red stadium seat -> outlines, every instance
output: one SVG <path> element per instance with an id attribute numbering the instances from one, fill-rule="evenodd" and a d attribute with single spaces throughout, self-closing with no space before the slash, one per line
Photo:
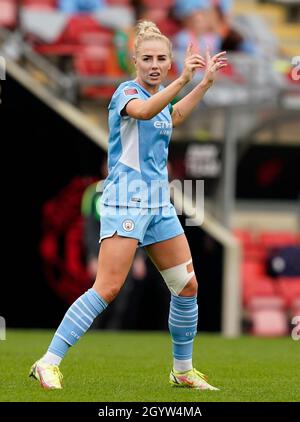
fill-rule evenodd
<path id="1" fill-rule="evenodd" d="M 296 235 L 292 233 L 288 232 L 262 232 L 259 237 L 259 242 L 267 248 L 276 247 L 286 246 L 295 244 L 296 242 Z"/>
<path id="2" fill-rule="evenodd" d="M 112 31 L 106 28 L 101 27 L 101 26 L 93 17 L 89 15 L 82 14 L 80 15 L 75 15 L 71 16 L 65 28 L 58 41 L 62 43 L 81 44 L 85 38 L 90 34 L 98 34 L 103 36 L 103 43 L 108 45 L 108 39 L 112 42 L 113 35 Z"/>
<path id="3" fill-rule="evenodd" d="M 247 245 L 244 249 L 244 257 L 246 260 L 259 261 L 261 262 L 266 260 L 267 254 L 267 248 L 262 245 L 258 243 L 252 243 L 254 244 Z"/>
<path id="4" fill-rule="evenodd" d="M 259 245 L 257 243 L 256 239 L 252 231 L 246 230 L 235 230 L 234 233 L 235 237 L 239 240 L 243 249 L 243 255 L 246 260 L 259 260 L 264 258 L 265 256 L 265 248 L 263 248 Z"/>
<path id="5" fill-rule="evenodd" d="M 94 32 L 92 31 L 83 32 L 80 34 L 79 39 L 80 44 L 89 45 L 105 46 L 110 47 L 113 45 L 113 41 L 114 35 L 110 30 L 107 30 L 102 28 Z"/>
<path id="6" fill-rule="evenodd" d="M 28 7 L 37 9 L 42 10 L 52 10 L 57 8 L 57 0 L 22 0 L 22 4 L 24 7 Z"/>
<path id="7" fill-rule="evenodd" d="M 120 77 L 122 74 L 118 67 L 114 49 L 103 46 L 83 46 L 74 58 L 74 66 L 76 73 L 80 76 L 84 76 L 86 77 L 91 76 L 98 77 L 96 76 L 109 77 Z M 101 86 L 82 87 L 81 94 L 90 98 L 107 98 L 111 97 L 116 88 L 114 85 L 105 85 Z"/>
<path id="8" fill-rule="evenodd" d="M 16 23 L 17 13 L 17 4 L 15 0 L 0 0 L 0 27 L 12 28 L 15 27 Z"/>
<path id="9" fill-rule="evenodd" d="M 173 37 L 179 30 L 180 27 L 179 26 L 174 20 L 170 18 L 167 18 L 157 22 L 157 25 L 162 33 L 169 37 Z"/>
<path id="10" fill-rule="evenodd" d="M 260 336 L 282 336 L 288 334 L 288 327 L 287 318 L 284 309 L 284 304 L 282 299 L 278 297 L 274 296 L 268 297 L 257 297 L 253 298 L 249 304 L 248 308 L 250 321 L 252 326 L 251 331 L 253 335 Z"/>
<path id="11" fill-rule="evenodd" d="M 72 56 L 76 54 L 81 49 L 80 45 L 64 43 L 56 42 L 58 43 L 46 44 L 36 44 L 34 47 L 37 52 L 42 55 L 65 56 Z"/>
<path id="12" fill-rule="evenodd" d="M 243 260 L 241 265 L 243 302 L 248 314 L 252 327 L 252 331 L 253 335 L 270 336 L 286 335 L 288 331 L 286 309 L 288 309 L 290 314 L 296 315 L 300 310 L 300 277 L 295 277 L 274 279 L 266 275 L 268 249 L 273 248 L 297 244 L 297 237 L 293 233 L 287 232 L 264 232 L 255 237 L 251 231 L 245 230 L 235 230 L 234 234 L 240 241 L 243 252 Z"/>
<path id="13" fill-rule="evenodd" d="M 110 56 L 110 51 L 107 47 L 97 46 L 85 46 L 80 49 L 78 53 L 75 57 L 75 68 L 78 74 L 84 76 L 99 76 L 107 74 L 107 62 Z"/>
<path id="14" fill-rule="evenodd" d="M 265 276 L 260 276 L 250 279 L 245 279 L 242 286 L 243 296 L 243 301 L 247 307 L 251 300 L 256 297 L 269 297 L 276 296 L 276 292 L 273 279 L 269 277 Z"/>
<path id="15" fill-rule="evenodd" d="M 49 44 L 36 44 L 35 48 L 40 54 L 49 55 L 56 55 L 73 56 L 80 53 L 82 50 L 82 45 L 94 45 L 111 47 L 113 43 L 113 32 L 107 28 L 103 28 L 92 16 L 84 15 L 75 15 L 71 17 L 62 33 L 56 41 L 55 43 Z"/>
<path id="16" fill-rule="evenodd" d="M 277 292 L 285 301 L 288 307 L 293 307 L 294 303 L 295 302 L 300 300 L 300 277 L 280 277 L 276 282 Z"/>
<path id="17" fill-rule="evenodd" d="M 243 280 L 249 280 L 247 279 L 253 280 L 254 278 L 254 280 L 265 275 L 266 273 L 265 263 L 258 261 L 246 260 L 242 263 L 241 267 L 242 271 L 242 276 Z"/>

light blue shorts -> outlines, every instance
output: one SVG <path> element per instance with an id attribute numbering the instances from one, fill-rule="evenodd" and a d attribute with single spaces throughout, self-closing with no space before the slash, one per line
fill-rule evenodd
<path id="1" fill-rule="evenodd" d="M 184 232 L 175 210 L 174 206 L 171 204 L 158 208 L 153 209 L 120 207 L 109 206 L 102 203 L 101 207 L 100 243 L 105 238 L 111 237 L 116 233 L 120 236 L 138 239 L 139 246 L 144 246 L 172 238 L 181 234 Z"/>

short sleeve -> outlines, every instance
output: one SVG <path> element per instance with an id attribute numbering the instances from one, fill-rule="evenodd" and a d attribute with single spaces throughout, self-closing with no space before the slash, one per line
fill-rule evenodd
<path id="1" fill-rule="evenodd" d="M 141 99 L 141 96 L 138 90 L 135 86 L 126 86 L 121 89 L 116 97 L 115 102 L 116 100 L 116 109 L 118 114 L 121 115 L 121 112 L 129 101 L 133 99 Z"/>

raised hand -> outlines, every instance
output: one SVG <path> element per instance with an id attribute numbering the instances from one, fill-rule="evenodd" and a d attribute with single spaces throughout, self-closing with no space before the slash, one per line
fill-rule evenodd
<path id="1" fill-rule="evenodd" d="M 200 69 L 205 67 L 206 64 L 204 58 L 198 54 L 193 52 L 193 44 L 191 43 L 187 46 L 184 68 L 182 72 L 181 77 L 187 82 L 191 81 L 196 71 L 196 69 Z"/>
<path id="2" fill-rule="evenodd" d="M 221 52 L 211 57 L 210 51 L 208 47 L 206 47 L 206 69 L 204 74 L 203 81 L 205 83 L 213 83 L 216 77 L 217 72 L 221 69 L 227 66 L 227 64 L 226 51 Z"/>

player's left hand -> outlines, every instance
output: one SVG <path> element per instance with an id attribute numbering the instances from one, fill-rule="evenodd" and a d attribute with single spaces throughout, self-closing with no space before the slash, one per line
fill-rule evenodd
<path id="1" fill-rule="evenodd" d="M 211 57 L 209 47 L 206 47 L 206 69 L 204 74 L 203 81 L 205 83 L 212 84 L 214 81 L 216 77 L 217 72 L 221 69 L 227 66 L 227 64 L 226 51 L 221 52 Z"/>

